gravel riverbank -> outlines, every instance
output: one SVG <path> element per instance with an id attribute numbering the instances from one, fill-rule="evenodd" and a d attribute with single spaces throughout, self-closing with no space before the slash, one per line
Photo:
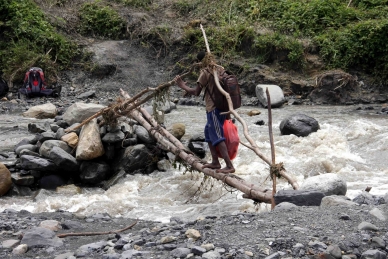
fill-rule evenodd
<path id="1" fill-rule="evenodd" d="M 188 222 L 179 218 L 171 218 L 170 223 L 149 222 L 140 220 L 136 223 L 136 219 L 112 218 L 107 215 L 98 214 L 91 217 L 82 217 L 66 212 L 32 214 L 26 211 L 17 212 L 8 210 L 0 213 L 0 241 L 2 245 L 0 251 L 0 258 L 53 258 L 57 259 L 88 258 L 120 259 L 129 258 L 295 258 L 370 258 L 383 259 L 387 258 L 388 244 L 387 204 L 377 206 L 362 205 L 323 207 L 315 207 L 277 206 L 274 211 L 257 214 L 241 214 L 216 217 L 209 216 Z M 103 235 L 56 237 L 56 235 L 66 233 L 109 232 Z M 135 224 L 132 228 L 115 234 L 114 232 Z M 46 228 L 57 229 L 55 232 Z M 22 250 L 21 254 L 14 254 Z M 43 230 L 40 226 L 46 226 Z M 23 249 L 27 250 L 24 254 Z"/>

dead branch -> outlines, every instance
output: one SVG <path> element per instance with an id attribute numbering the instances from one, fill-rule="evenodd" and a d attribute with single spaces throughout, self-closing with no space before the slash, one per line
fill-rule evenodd
<path id="1" fill-rule="evenodd" d="M 61 238 L 71 236 L 89 236 L 100 235 L 104 235 L 113 234 L 125 231 L 131 228 L 137 224 L 138 220 L 137 220 L 132 224 L 130 225 L 125 228 L 118 230 L 109 231 L 105 232 L 88 232 L 72 233 L 68 233 L 58 234 L 57 237 Z"/>
<path id="2" fill-rule="evenodd" d="M 272 127 L 272 120 L 271 105 L 271 101 L 269 91 L 267 87 L 266 90 L 267 101 L 268 113 L 268 120 L 269 134 L 271 149 L 272 164 L 271 169 L 275 164 L 275 150 L 273 138 Z M 274 197 L 276 193 L 276 176 L 274 176 L 272 170 L 270 172 L 273 183 L 272 196 Z M 271 207 L 273 210 L 275 206 L 275 202 L 273 198 L 271 205 Z"/>

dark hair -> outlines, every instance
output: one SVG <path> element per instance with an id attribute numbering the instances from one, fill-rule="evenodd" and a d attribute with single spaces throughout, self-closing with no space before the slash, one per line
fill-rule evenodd
<path id="1" fill-rule="evenodd" d="M 197 54 L 197 59 L 199 62 L 202 61 L 206 54 L 206 53 L 202 51 Z"/>

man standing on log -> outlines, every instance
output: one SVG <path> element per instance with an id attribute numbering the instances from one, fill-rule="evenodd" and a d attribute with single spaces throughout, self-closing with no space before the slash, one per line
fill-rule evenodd
<path id="1" fill-rule="evenodd" d="M 223 128 L 224 122 L 228 115 L 221 115 L 219 110 L 215 106 L 210 93 L 213 93 L 213 88 L 217 87 L 214 78 L 209 69 L 205 67 L 205 68 L 201 70 L 200 75 L 197 81 L 197 86 L 193 88 L 188 87 L 178 74 L 174 79 L 177 85 L 191 95 L 199 96 L 202 91 L 204 91 L 205 97 L 206 110 L 207 122 L 204 129 L 205 137 L 205 141 L 208 143 L 212 158 L 212 162 L 203 165 L 203 168 L 215 169 L 217 173 L 223 173 L 227 174 L 236 172 L 229 156 L 225 142 L 225 140 Z M 218 158 L 216 147 L 218 147 L 220 153 L 225 162 L 226 166 L 221 169 L 221 165 Z M 203 60 L 206 55 L 205 51 L 197 54 L 197 61 L 204 63 Z M 218 73 L 222 73 L 224 68 L 218 66 Z"/>

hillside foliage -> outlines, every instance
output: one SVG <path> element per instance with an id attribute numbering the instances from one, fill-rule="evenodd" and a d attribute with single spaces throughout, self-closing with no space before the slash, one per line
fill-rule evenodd
<path id="1" fill-rule="evenodd" d="M 77 21 L 74 29 L 80 36 L 107 39 L 137 39 L 143 46 L 148 47 L 152 44 L 166 46 L 164 55 L 175 48 L 186 49 L 190 55 L 204 49 L 204 39 L 198 26 L 200 22 L 205 24 L 209 42 L 213 53 L 226 61 L 241 57 L 263 63 L 270 63 L 274 61 L 274 54 L 281 52 L 284 58 L 279 61 L 289 69 L 303 71 L 306 64 L 305 56 L 312 50 L 324 60 L 327 69 L 360 70 L 374 76 L 383 85 L 388 82 L 388 0 L 353 0 L 349 6 L 349 0 L 282 0 L 278 1 L 266 0 L 106 0 L 89 1 L 77 0 L 72 1 L 54 0 L 3 0 L 0 4 L 0 70 L 6 80 L 15 81 L 30 65 L 39 66 L 55 75 L 61 70 L 72 68 L 74 61 L 85 62 L 87 55 L 82 53 L 81 47 L 68 37 L 62 26 L 55 25 L 38 4 L 45 3 L 62 9 L 75 2 L 79 5 L 74 10 Z M 171 20 L 182 20 L 187 26 L 174 28 L 174 23 L 156 23 L 153 27 L 140 30 L 131 29 L 127 13 L 122 11 L 152 13 L 156 16 L 161 13 L 161 8 L 168 8 L 178 15 Z M 172 44 L 172 37 L 178 28 L 181 34 L 179 43 Z"/>

